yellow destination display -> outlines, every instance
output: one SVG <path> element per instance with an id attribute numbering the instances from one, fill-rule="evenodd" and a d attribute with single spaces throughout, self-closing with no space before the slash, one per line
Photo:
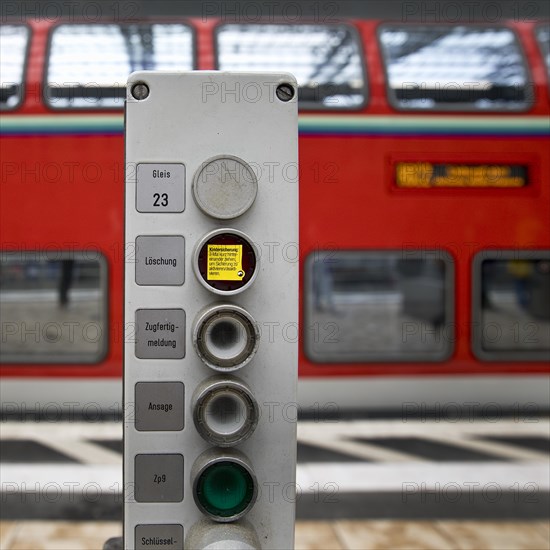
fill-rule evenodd
<path id="1" fill-rule="evenodd" d="M 241 281 L 245 275 L 242 265 L 242 254 L 243 246 L 239 244 L 209 244 L 207 254 L 207 280 Z"/>
<path id="2" fill-rule="evenodd" d="M 444 187 L 451 188 L 513 188 L 524 187 L 527 183 L 527 170 L 525 166 L 517 165 L 471 164 L 459 164 L 416 162 L 401 162 L 396 164 L 396 183 L 399 188 L 440 188 Z"/>

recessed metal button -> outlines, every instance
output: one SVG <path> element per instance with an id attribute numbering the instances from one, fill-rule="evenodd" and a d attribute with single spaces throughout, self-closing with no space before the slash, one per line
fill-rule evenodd
<path id="1" fill-rule="evenodd" d="M 203 163 L 195 175 L 193 182 L 193 194 L 197 205 L 204 213 L 218 219 L 230 219 L 238 217 L 247 211 L 253 204 L 257 195 L 258 185 L 256 175 L 250 166 L 243 160 L 230 156 L 224 156 L 215 158 Z"/>

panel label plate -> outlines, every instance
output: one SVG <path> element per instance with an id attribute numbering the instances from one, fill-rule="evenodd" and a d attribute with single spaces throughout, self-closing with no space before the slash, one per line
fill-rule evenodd
<path id="1" fill-rule="evenodd" d="M 181 454 L 137 454 L 135 457 L 135 498 L 136 502 L 180 502 L 183 498 L 183 485 L 184 459 Z"/>
<path id="2" fill-rule="evenodd" d="M 185 257 L 185 241 L 183 236 L 138 236 L 136 240 L 136 284 L 141 285 L 183 285 L 185 277 L 184 261 Z"/>
<path id="3" fill-rule="evenodd" d="M 180 382 L 138 382 L 135 388 L 135 428 L 139 431 L 181 431 L 184 427 L 184 385 Z"/>
<path id="4" fill-rule="evenodd" d="M 185 355 L 185 312 L 181 309 L 142 309 L 136 311 L 135 354 L 139 359 L 182 359 Z"/>
<path id="5" fill-rule="evenodd" d="M 151 164 L 141 163 L 137 165 L 136 177 L 137 181 L 136 198 L 136 208 L 139 212 L 176 213 L 183 212 L 185 207 L 185 166 L 181 164 Z"/>
<path id="6" fill-rule="evenodd" d="M 150 525 L 142 524 L 136 526 L 135 533 L 135 546 L 136 550 L 183 550 L 183 526 L 174 524 L 160 524 Z"/>

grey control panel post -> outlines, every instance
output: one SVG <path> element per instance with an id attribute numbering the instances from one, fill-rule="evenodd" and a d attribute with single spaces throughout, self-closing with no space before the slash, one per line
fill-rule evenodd
<path id="1" fill-rule="evenodd" d="M 212 71 L 173 73 L 143 71 L 131 75 L 128 81 L 125 132 L 126 175 L 125 188 L 125 239 L 127 255 L 125 264 L 124 425 L 124 549 L 175 549 L 213 547 L 223 541 L 224 548 L 277 549 L 294 547 L 298 309 L 298 182 L 296 81 L 292 75 L 275 73 L 231 73 Z"/>

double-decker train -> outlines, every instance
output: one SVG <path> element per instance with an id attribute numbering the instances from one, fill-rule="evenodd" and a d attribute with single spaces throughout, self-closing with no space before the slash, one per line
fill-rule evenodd
<path id="1" fill-rule="evenodd" d="M 0 302 L 1 311 L 0 392 L 6 413 L 117 410 L 121 401 L 122 343 L 134 330 L 122 324 L 124 262 L 134 262 L 135 244 L 123 242 L 123 114 L 126 78 L 134 70 L 283 70 L 295 73 L 299 84 L 299 169 L 286 175 L 300 180 L 300 248 L 293 243 L 258 243 L 263 255 L 281 254 L 289 261 L 300 261 L 300 327 L 275 322 L 261 328 L 263 338 L 300 339 L 300 403 L 305 410 L 331 413 L 336 407 L 391 408 L 407 403 L 409 412 L 453 404 L 548 407 L 550 334 L 550 25 L 534 21 L 450 25 L 353 19 L 331 23 L 307 22 L 228 23 L 221 20 L 158 18 L 128 22 L 50 21 L 5 21 L 0 27 L 1 101 Z M 225 91 L 229 101 L 252 101 L 261 90 L 252 87 Z"/>

